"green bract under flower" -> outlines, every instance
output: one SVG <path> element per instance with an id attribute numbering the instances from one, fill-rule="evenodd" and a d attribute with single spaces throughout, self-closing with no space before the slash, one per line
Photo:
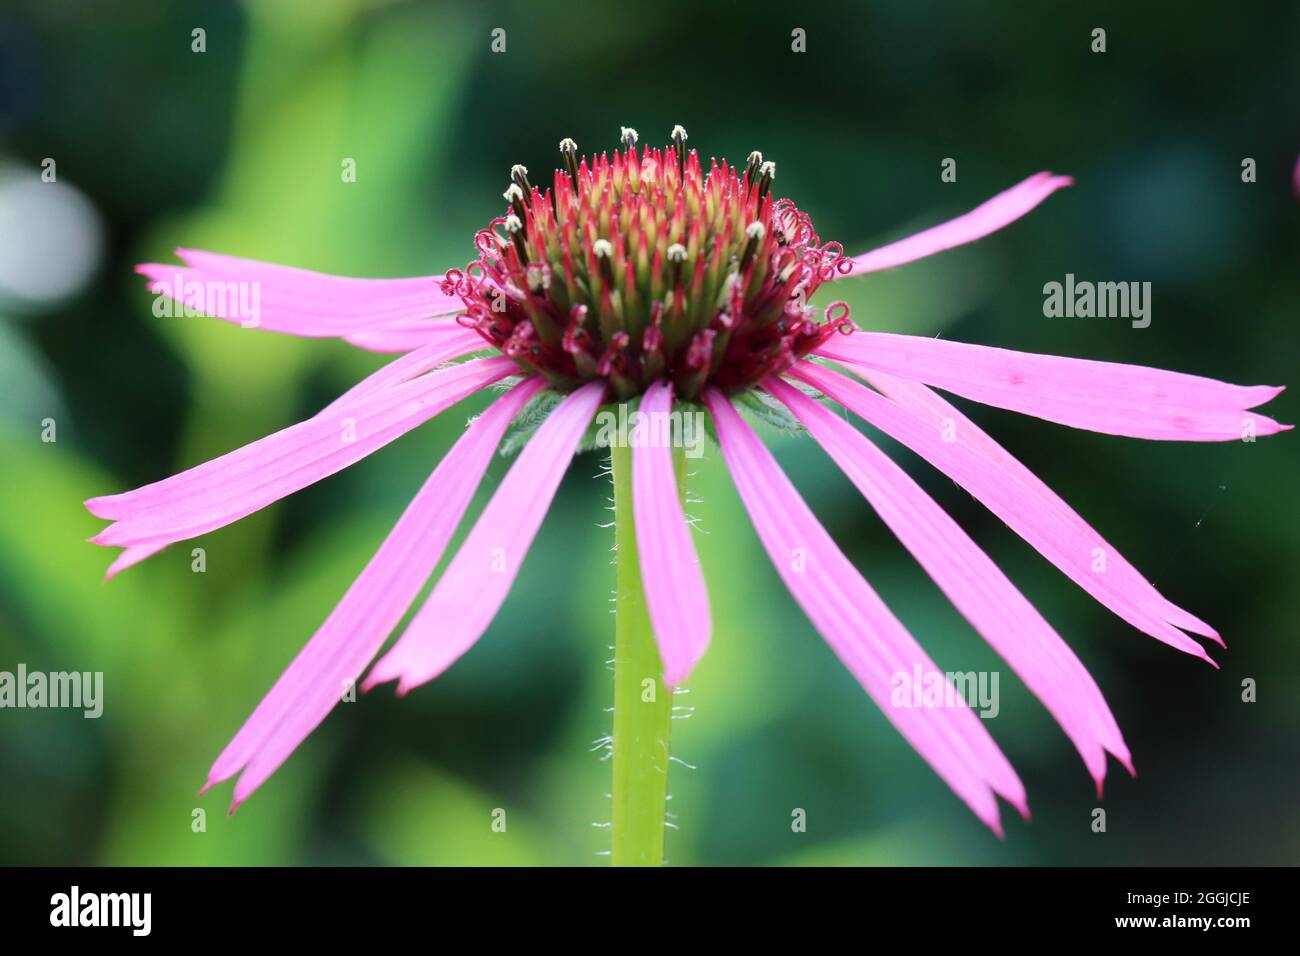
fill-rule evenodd
<path id="1" fill-rule="evenodd" d="M 670 379 L 679 398 L 691 399 L 707 384 L 733 394 L 785 370 L 836 332 L 852 330 L 847 303 L 835 302 L 820 315 L 807 302 L 821 283 L 852 268 L 837 242 L 821 243 L 809 217 L 787 199 L 773 199 L 775 165 L 754 151 L 743 170 L 713 159 L 706 175 L 696 152 L 685 148 L 686 133 L 679 125 L 666 148 L 637 150 L 637 132 L 623 128 L 621 151 L 580 158 L 572 139 L 559 144 L 564 165 L 545 192 L 530 183 L 524 166 L 515 166 L 505 195 L 509 211 L 475 236 L 479 258 L 463 271 L 448 271 L 443 290 L 461 297 L 466 311 L 459 319 L 529 372 L 542 373 L 554 388 L 567 392 L 590 380 L 605 379 L 618 399 L 634 397 L 659 378 Z"/>

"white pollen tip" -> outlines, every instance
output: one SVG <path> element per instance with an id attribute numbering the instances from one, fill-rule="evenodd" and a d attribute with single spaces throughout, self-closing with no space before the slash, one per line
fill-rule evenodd
<path id="1" fill-rule="evenodd" d="M 767 177 L 775 179 L 776 173 L 776 165 L 773 161 L 762 162 L 760 169 L 760 174 Z"/>
<path id="2" fill-rule="evenodd" d="M 572 139 L 566 137 L 560 141 L 559 148 L 561 152 L 577 152 L 577 143 Z"/>
<path id="3" fill-rule="evenodd" d="M 512 202 L 517 199 L 522 200 L 524 196 L 523 191 L 517 184 L 512 183 L 502 195 L 508 202 Z"/>
<path id="4" fill-rule="evenodd" d="M 522 221 L 515 215 L 511 214 L 505 218 L 505 227 L 509 232 L 514 233 L 520 231 L 522 228 Z"/>
<path id="5" fill-rule="evenodd" d="M 678 124 L 673 127 L 670 138 L 674 140 L 679 140 L 684 141 L 688 139 L 686 131 L 682 125 Z"/>
<path id="6" fill-rule="evenodd" d="M 539 263 L 533 263 L 528 266 L 527 276 L 530 286 L 539 286 L 542 288 L 549 289 L 551 282 L 551 278 L 550 269 L 544 265 Z"/>
<path id="7" fill-rule="evenodd" d="M 627 127 L 620 127 L 620 139 L 624 141 L 628 140 L 630 138 L 633 145 L 638 141 L 639 135 L 635 129 Z"/>
<path id="8" fill-rule="evenodd" d="M 521 164 L 514 164 L 511 169 L 511 173 L 512 177 L 522 177 L 527 175 L 527 167 Z"/>
<path id="9" fill-rule="evenodd" d="M 592 251 L 595 256 L 599 258 L 605 258 L 612 257 L 613 251 L 612 243 L 608 240 L 604 239 L 598 239 L 592 245 Z"/>
<path id="10" fill-rule="evenodd" d="M 762 153 L 757 150 L 750 152 L 748 158 L 748 162 L 752 164 L 761 164 L 763 161 Z"/>
<path id="11" fill-rule="evenodd" d="M 746 227 L 745 233 L 748 238 L 753 239 L 762 240 L 765 236 L 766 230 L 762 222 L 758 221 L 754 221 Z"/>
<path id="12" fill-rule="evenodd" d="M 686 247 L 678 243 L 674 243 L 667 248 L 666 255 L 670 262 L 684 262 L 688 255 Z"/>

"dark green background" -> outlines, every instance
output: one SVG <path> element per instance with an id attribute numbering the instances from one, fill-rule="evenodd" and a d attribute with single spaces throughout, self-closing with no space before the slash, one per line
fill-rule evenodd
<path id="1" fill-rule="evenodd" d="M 309 415 L 380 360 L 340 343 L 289 339 L 201 319 L 155 319 L 134 262 L 162 261 L 178 243 L 354 275 L 430 274 L 469 261 L 473 231 L 498 212 L 511 163 L 549 171 L 563 135 L 587 150 L 613 148 L 621 124 L 656 142 L 681 122 L 702 154 L 742 159 L 754 147 L 779 164 L 778 186 L 852 254 L 956 214 L 1041 168 L 1075 175 L 1077 184 L 998 236 L 909 268 L 839 284 L 861 326 L 1202 373 L 1242 383 L 1296 384 L 1300 210 L 1289 181 L 1300 145 L 1300 9 L 1294 3 L 1198 5 L 980 3 L 744 4 L 89 3 L 47 0 L 0 12 L 0 161 L 34 178 L 44 157 L 95 205 L 106 232 L 105 254 L 91 282 L 73 297 L 33 308 L 0 298 L 0 669 L 104 670 L 107 706 L 98 722 L 67 711 L 0 711 L 0 863 L 598 863 L 607 844 L 607 768 L 589 748 L 610 726 L 608 489 L 595 456 L 577 459 L 506 607 L 479 645 L 443 678 L 399 702 L 385 689 L 342 708 L 232 820 L 224 815 L 229 785 L 197 799 L 208 765 L 365 562 L 472 409 L 461 408 L 342 474 L 201 541 L 208 571 L 192 574 L 184 544 L 103 585 L 109 553 L 82 541 L 100 528 L 80 500 L 154 480 Z M 1005 669 L 995 735 L 1027 784 L 1035 820 L 995 840 L 894 733 L 783 592 L 714 454 L 692 478 L 714 613 L 714 644 L 692 683 L 693 719 L 675 723 L 677 755 L 697 768 L 674 767 L 670 863 L 1294 863 L 1300 850 L 1296 590 L 1298 445 L 1293 434 L 1242 445 L 1138 443 L 978 408 L 975 416 L 1077 508 L 1171 598 L 1213 623 L 1229 641 L 1217 672 L 1138 633 L 1100 607 L 950 483 L 905 454 L 909 469 L 999 561 L 1097 676 L 1135 754 L 1137 781 L 1112 764 L 1104 835 L 1090 829 L 1097 797 L 1069 741 Z M 808 439 L 772 436 L 781 460 L 838 542 L 943 666 L 960 671 L 1000 664 Z M 1042 317 L 1042 285 L 1065 276 L 1153 283 L 1153 324 Z M 1294 390 L 1265 410 L 1285 422 L 1299 418 Z M 340 183 L 341 158 L 357 159 L 358 182 Z M 57 418 L 58 443 L 40 442 L 42 418 Z M 489 52 L 492 28 L 507 29 L 507 53 Z M 1107 53 L 1090 53 L 1091 29 L 1107 29 Z M 958 160 L 958 182 L 939 182 L 944 157 Z M 193 27 L 207 29 L 207 53 L 189 51 Z M 1242 158 L 1258 161 L 1258 183 L 1241 182 Z M 807 53 L 790 52 L 792 28 L 807 30 Z M 1241 702 L 1242 679 L 1258 681 L 1258 703 Z M 792 809 L 807 810 L 807 833 L 791 833 Z M 489 830 L 496 807 L 509 813 L 505 835 Z M 191 831 L 194 808 L 207 809 L 207 832 Z"/>

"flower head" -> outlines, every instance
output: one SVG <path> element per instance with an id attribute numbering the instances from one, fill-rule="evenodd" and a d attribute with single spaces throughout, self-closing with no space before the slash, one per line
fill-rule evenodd
<path id="1" fill-rule="evenodd" d="M 625 399 L 639 395 L 655 381 L 670 381 L 678 398 L 693 399 L 707 386 L 731 393 L 751 388 L 770 375 L 782 373 L 840 329 L 849 330 L 847 305 L 836 303 L 823 321 L 807 302 L 821 284 L 851 268 L 838 242 L 822 243 L 806 213 L 771 192 L 776 168 L 755 151 L 744 169 L 713 160 L 706 174 L 696 151 L 685 149 L 686 131 L 678 125 L 666 147 L 637 149 L 637 131 L 623 127 L 621 151 L 581 158 L 572 139 L 561 142 L 563 165 L 545 190 L 529 184 L 525 167 L 515 165 L 505 197 L 509 208 L 475 237 L 478 258 L 465 269 L 449 272 L 441 289 L 460 298 L 465 310 L 459 320 L 530 373 L 541 374 L 554 389 L 567 392 L 589 381 L 606 381 L 612 396 Z"/>

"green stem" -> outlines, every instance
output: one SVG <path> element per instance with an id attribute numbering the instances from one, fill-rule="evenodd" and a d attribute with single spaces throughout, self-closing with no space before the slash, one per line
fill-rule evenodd
<path id="1" fill-rule="evenodd" d="M 616 582 L 614 672 L 614 709 L 612 739 L 612 863 L 616 866 L 661 866 L 663 862 L 672 695 L 663 682 L 662 666 L 645 603 L 632 507 L 631 448 L 611 447 L 616 542 Z M 684 457 L 679 449 L 674 450 L 680 488 Z"/>

